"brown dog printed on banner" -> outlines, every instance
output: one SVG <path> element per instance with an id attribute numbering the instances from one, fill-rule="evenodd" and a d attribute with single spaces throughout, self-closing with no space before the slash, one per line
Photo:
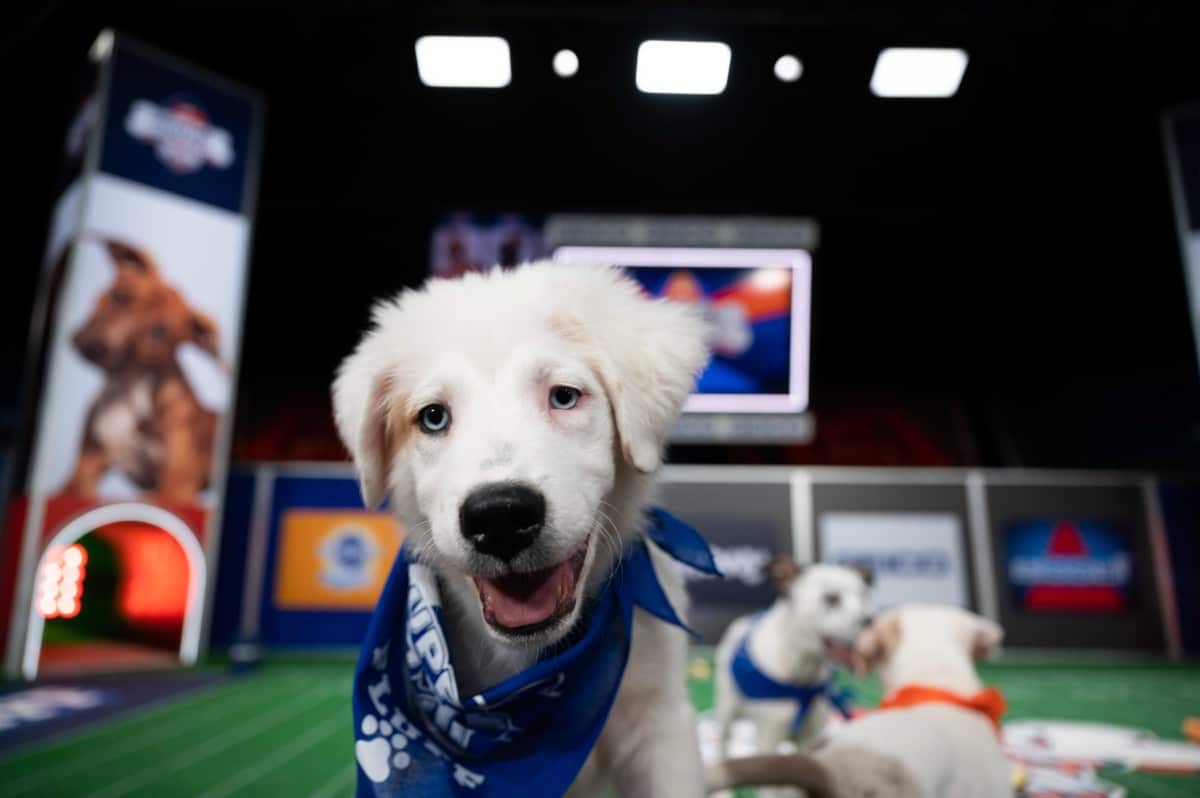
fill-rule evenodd
<path id="1" fill-rule="evenodd" d="M 102 475 L 114 468 L 149 495 L 170 503 L 194 503 L 207 484 L 211 470 L 217 415 L 200 403 L 177 358 L 181 346 L 189 342 L 220 362 L 217 327 L 210 317 L 192 308 L 178 289 L 164 281 L 153 257 L 148 252 L 117 240 L 103 241 L 116 270 L 116 278 L 99 298 L 89 319 L 74 333 L 72 342 L 79 355 L 104 372 L 104 386 L 88 411 L 79 459 L 64 489 L 79 496 L 94 497 Z"/>

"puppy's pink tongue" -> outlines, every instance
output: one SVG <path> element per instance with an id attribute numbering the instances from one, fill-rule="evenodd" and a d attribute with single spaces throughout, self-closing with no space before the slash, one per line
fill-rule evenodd
<path id="1" fill-rule="evenodd" d="M 853 646 L 845 642 L 831 638 L 824 641 L 827 654 L 836 662 L 848 668 L 854 668 L 854 651 Z"/>
<path id="2" fill-rule="evenodd" d="M 498 578 L 475 577 L 475 582 L 480 595 L 485 619 L 492 624 L 510 629 L 540 624 L 553 617 L 564 603 L 569 602 L 573 595 L 575 584 L 575 575 L 570 560 L 548 569 L 524 574 L 513 574 Z"/>

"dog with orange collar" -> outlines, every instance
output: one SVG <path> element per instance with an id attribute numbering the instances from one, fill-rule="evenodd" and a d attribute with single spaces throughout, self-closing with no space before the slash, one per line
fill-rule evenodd
<path id="1" fill-rule="evenodd" d="M 804 788 L 813 798 L 862 798 L 868 795 L 920 798 L 1007 798 L 1012 795 L 1011 768 L 1000 747 L 999 724 L 1005 708 L 1002 694 L 981 682 L 972 663 L 993 651 L 1004 637 L 1001 627 L 989 620 L 955 607 L 916 604 L 899 607 L 879 616 L 860 637 L 855 647 L 863 668 L 876 670 L 886 693 L 881 707 L 834 730 L 804 754 L 768 755 L 726 760 L 709 768 L 705 778 L 711 790 L 745 786 L 791 786 Z"/>

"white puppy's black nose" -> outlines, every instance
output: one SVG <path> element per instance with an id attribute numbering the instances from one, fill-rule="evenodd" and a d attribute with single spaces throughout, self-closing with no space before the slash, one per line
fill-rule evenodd
<path id="1" fill-rule="evenodd" d="M 493 483 L 474 489 L 461 504 L 459 517 L 461 532 L 476 551 L 509 561 L 535 541 L 544 524 L 546 508 L 544 497 L 538 492 L 526 486 L 514 483 Z"/>

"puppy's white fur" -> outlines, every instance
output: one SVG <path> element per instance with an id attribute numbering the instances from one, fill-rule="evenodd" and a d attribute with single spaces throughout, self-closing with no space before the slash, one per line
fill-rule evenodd
<path id="1" fill-rule="evenodd" d="M 481 484 L 518 482 L 534 486 L 546 497 L 546 524 L 536 543 L 512 562 L 520 570 L 534 570 L 563 561 L 582 546 L 588 547 L 579 589 L 589 595 L 600 589 L 626 542 L 639 532 L 666 436 L 706 359 L 706 327 L 693 308 L 646 298 L 634 283 L 616 270 L 543 264 L 435 281 L 375 306 L 372 328 L 340 369 L 332 390 L 337 427 L 357 466 L 365 502 L 373 507 L 389 496 L 417 554 L 439 574 L 460 695 L 470 695 L 531 665 L 540 649 L 567 635 L 588 602 L 580 600 L 566 621 L 533 640 L 510 638 L 485 622 L 470 575 L 498 576 L 504 566 L 471 550 L 459 528 L 459 509 L 466 495 Z M 582 796 L 610 779 L 624 796 L 699 795 L 703 787 L 693 720 L 684 689 L 685 634 L 638 610 L 635 616 L 630 660 L 607 725 L 570 794 Z M 687 599 L 675 565 L 650 546 L 658 574 L 675 607 L 682 613 Z M 443 434 L 425 434 L 416 422 L 421 408 L 436 401 L 449 409 L 450 425 Z M 568 411 L 552 408 L 546 398 L 556 384 L 580 389 L 579 403 Z"/>
<path id="2" fill-rule="evenodd" d="M 812 684 L 832 675 L 829 643 L 852 647 L 867 618 L 868 584 L 862 572 L 839 565 L 817 564 L 806 567 L 788 582 L 775 602 L 755 621 L 752 615 L 738 618 L 728 627 L 716 650 L 716 711 L 722 751 L 726 755 L 730 729 L 736 717 L 752 719 L 758 733 L 760 750 L 773 751 L 788 738 L 801 745 L 824 729 L 830 710 L 827 700 L 814 700 L 803 723 L 793 736 L 790 729 L 798 708 L 794 701 L 757 700 L 744 698 L 731 674 L 732 658 L 749 630 L 748 649 L 755 666 L 774 680 L 790 684 Z"/>
<path id="3" fill-rule="evenodd" d="M 894 757 L 905 764 L 921 786 L 922 794 L 934 798 L 1001 798 L 1012 794 L 1011 767 L 1003 754 L 996 731 L 988 719 L 977 711 L 944 703 L 931 703 L 873 713 L 846 725 L 835 734 L 829 747 L 856 746 Z M 959 608 L 933 605 L 905 605 L 878 618 L 860 640 L 859 649 L 876 668 L 886 695 L 908 684 L 926 685 L 969 696 L 984 688 L 971 661 L 983 657 L 1001 643 L 1003 631 L 996 623 Z"/>
<path id="4" fill-rule="evenodd" d="M 788 757 L 757 757 L 720 763 L 709 769 L 706 777 L 713 788 L 748 784 L 789 783 L 808 787 L 818 794 L 842 798 L 889 795 L 907 798 L 1007 798 L 1012 795 L 1011 768 L 1003 754 L 994 728 L 985 716 L 974 710 L 945 703 L 929 703 L 870 713 L 833 731 L 811 754 Z M 878 618 L 859 640 L 859 651 L 877 670 L 886 695 L 907 684 L 930 686 L 969 696 L 983 688 L 972 663 L 999 644 L 1003 631 L 993 622 L 955 607 L 907 604 Z M 797 778 L 781 782 L 780 773 L 790 770 Z"/>

